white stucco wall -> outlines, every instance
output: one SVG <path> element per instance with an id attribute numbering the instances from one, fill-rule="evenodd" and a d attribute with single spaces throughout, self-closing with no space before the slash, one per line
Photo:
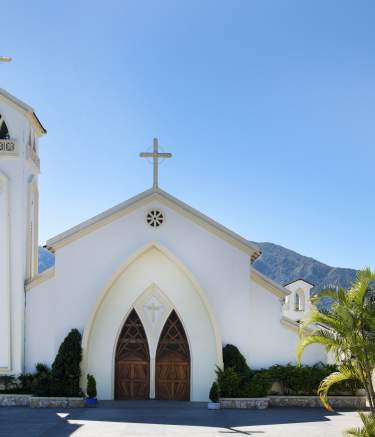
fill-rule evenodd
<path id="1" fill-rule="evenodd" d="M 55 300 L 55 278 L 42 283 L 35 289 L 27 291 L 26 296 L 26 305 L 25 330 L 26 334 L 25 349 L 25 367 L 27 372 L 34 372 L 36 363 L 51 364 L 55 358 L 56 352 L 60 344 L 56 340 L 55 332 L 56 324 L 56 318 L 65 317 L 70 317 L 67 313 L 63 314 L 56 305 Z"/>
<path id="2" fill-rule="evenodd" d="M 277 363 L 292 362 L 295 358 L 296 334 L 280 324 L 281 308 L 280 299 L 258 284 L 250 280 L 250 256 L 161 202 L 152 200 L 147 204 L 142 206 L 126 215 L 59 249 L 56 253 L 55 276 L 53 280 L 53 286 L 49 287 L 50 280 L 28 292 L 26 311 L 28 323 L 27 344 L 26 348 L 28 369 L 32 369 L 38 354 L 32 351 L 37 347 L 35 339 L 31 338 L 38 329 L 32 327 L 45 318 L 45 310 L 52 305 L 54 317 L 46 319 L 51 335 L 45 340 L 50 343 L 43 351 L 44 356 L 54 355 L 63 339 L 72 328 L 77 328 L 83 333 L 104 291 L 108 289 L 110 279 L 130 259 L 143 248 L 153 242 L 166 249 L 194 279 L 205 295 L 219 329 L 222 343 L 234 343 L 243 352 L 252 368 L 264 367 Z M 184 276 L 179 276 L 175 267 L 167 267 L 164 257 L 140 264 L 132 273 L 132 281 L 126 273 L 106 296 L 97 314 L 90 337 L 89 348 L 85 351 L 88 369 L 98 378 L 99 396 L 112 397 L 113 351 L 115 339 L 132 304 L 152 282 L 156 283 L 176 307 L 176 312 L 180 314 L 189 337 L 193 338 L 192 351 L 196 362 L 192 380 L 192 400 L 207 400 L 209 387 L 214 375 L 214 361 L 209 340 L 210 330 L 209 318 L 198 304 L 196 289 L 186 286 Z M 155 230 L 145 223 L 145 215 L 150 208 L 160 208 L 166 216 L 165 224 Z M 53 296 L 45 300 L 37 296 L 42 288 Z M 309 362 L 319 361 L 322 357 L 318 352 Z M 160 271 L 153 268 L 160 263 Z M 198 327 L 201 338 L 196 337 Z"/>
<path id="3" fill-rule="evenodd" d="M 0 95 L 0 113 L 5 121 L 11 138 L 16 141 L 16 152 L 12 157 L 0 153 L 0 172 L 7 181 L 8 208 L 6 212 L 8 216 L 9 226 L 6 237 L 3 233 L 2 238 L 6 238 L 7 249 L 8 255 L 5 255 L 4 246 L 0 251 L 3 257 L 7 256 L 8 285 L 6 292 L 0 290 L 0 306 L 2 310 L 8 312 L 8 316 L 4 315 L 0 324 L 0 336 L 2 340 L 0 344 L 0 373 L 19 373 L 23 371 L 24 353 L 24 284 L 26 277 L 26 267 L 28 252 L 27 232 L 30 215 L 28 200 L 30 178 L 37 177 L 38 171 L 27 156 L 27 147 L 30 132 L 33 128 L 28 118 L 14 105 Z M 8 304 L 6 295 L 10 296 L 10 314 Z M 10 323 L 5 319 L 10 317 Z"/>

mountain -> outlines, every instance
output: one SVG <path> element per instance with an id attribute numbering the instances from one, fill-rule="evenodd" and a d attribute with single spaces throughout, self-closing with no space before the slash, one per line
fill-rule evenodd
<path id="1" fill-rule="evenodd" d="M 257 270 L 279 283 L 284 285 L 297 279 L 303 279 L 313 284 L 318 288 L 331 285 L 338 285 L 345 288 L 349 287 L 355 278 L 357 270 L 346 268 L 331 267 L 312 258 L 304 256 L 282 246 L 266 242 L 261 243 L 254 243 L 262 249 L 262 256 L 256 260 L 253 265 Z"/>
<path id="2" fill-rule="evenodd" d="M 266 242 L 262 243 L 254 243 L 262 249 L 262 255 L 253 265 L 259 271 L 282 285 L 297 279 L 304 279 L 314 284 L 318 288 L 330 285 L 339 285 L 346 288 L 349 287 L 355 278 L 356 270 L 352 269 L 331 267 L 316 260 L 299 254 L 291 250 L 275 244 Z M 39 273 L 53 266 L 55 261 L 54 255 L 43 247 L 39 247 Z"/>

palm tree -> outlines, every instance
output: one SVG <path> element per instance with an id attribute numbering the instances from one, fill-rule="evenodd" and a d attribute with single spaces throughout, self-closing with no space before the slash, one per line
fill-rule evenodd
<path id="1" fill-rule="evenodd" d="M 332 385 L 345 380 L 358 380 L 365 390 L 371 412 L 375 414 L 375 394 L 372 379 L 372 373 L 375 366 L 375 305 L 371 293 L 373 291 L 372 284 L 375 280 L 375 273 L 368 268 L 364 268 L 358 272 L 357 277 L 349 290 L 341 288 L 328 288 L 322 291 L 312 299 L 314 304 L 313 309 L 301 325 L 299 343 L 297 349 L 297 359 L 300 364 L 302 355 L 306 347 L 312 344 L 322 344 L 328 352 L 333 353 L 339 366 L 338 371 L 331 374 L 322 381 L 318 389 L 318 393 L 324 406 L 332 412 L 328 399 L 328 391 Z M 323 298 L 330 298 L 332 303 L 328 307 L 321 304 Z"/>
<path id="2" fill-rule="evenodd" d="M 347 437 L 374 437 L 375 435 L 375 415 L 371 414 L 367 415 L 363 413 L 359 413 L 360 416 L 363 424 L 363 428 L 356 428 L 356 427 L 348 429 L 348 430 L 344 432 Z"/>

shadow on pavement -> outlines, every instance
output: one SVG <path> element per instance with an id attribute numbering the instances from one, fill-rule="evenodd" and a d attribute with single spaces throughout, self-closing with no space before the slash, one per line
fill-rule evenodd
<path id="1" fill-rule="evenodd" d="M 238 429 L 253 426 L 313 422 L 328 422 L 330 417 L 341 413 L 330 413 L 322 409 L 296 408 L 272 408 L 264 410 L 207 410 L 207 404 L 194 402 L 154 401 L 100 401 L 98 408 L 61 410 L 53 409 L 33 409 L 16 407 L 0 408 L 0 437 L 23 436 L 46 436 L 63 437 L 72 435 L 79 428 L 86 425 L 95 426 L 95 422 L 103 422 L 103 425 L 120 424 L 174 425 L 181 426 L 210 427 L 221 428 L 215 432 L 225 435 L 262 435 L 264 431 Z"/>

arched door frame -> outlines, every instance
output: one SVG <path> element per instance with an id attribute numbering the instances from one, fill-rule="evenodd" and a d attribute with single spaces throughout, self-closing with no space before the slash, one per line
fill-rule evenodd
<path id="1" fill-rule="evenodd" d="M 187 400 L 191 400 L 192 390 L 192 353 L 190 345 L 188 333 L 180 317 L 175 309 L 172 309 L 166 319 L 160 333 L 156 351 L 155 358 L 155 370 L 157 370 L 158 364 L 158 357 L 160 342 L 164 340 L 162 336 L 166 325 L 174 313 L 176 316 L 179 323 L 181 324 L 184 336 L 185 337 L 188 350 L 187 352 L 188 366 L 188 377 L 189 391 Z M 157 398 L 157 374 L 155 371 L 155 393 Z M 163 363 L 162 359 L 160 362 Z"/>
<path id="2" fill-rule="evenodd" d="M 140 322 L 142 326 L 144 333 L 147 349 L 148 373 L 148 388 L 147 399 L 149 395 L 150 379 L 150 350 L 149 343 L 145 329 L 142 321 L 137 311 L 133 306 L 128 313 L 128 314 L 121 326 L 120 332 L 118 333 L 114 355 L 114 367 L 113 371 L 114 381 L 114 391 L 115 399 L 119 393 L 116 393 L 117 381 L 118 376 L 117 374 L 118 370 L 117 365 L 118 367 L 118 354 L 119 342 L 121 338 L 122 331 L 123 331 L 133 311 Z"/>
<path id="3" fill-rule="evenodd" d="M 181 314 L 163 291 L 159 288 L 157 284 L 153 283 L 144 290 L 144 291 L 133 303 L 128 311 L 122 320 L 116 335 L 112 357 L 112 367 L 113 371 L 111 379 L 112 389 L 113 396 L 115 392 L 116 377 L 115 373 L 116 359 L 116 352 L 117 346 L 121 333 L 123 327 L 132 310 L 135 309 L 143 325 L 145 331 L 149 349 L 150 359 L 150 399 L 154 399 L 156 394 L 156 379 L 155 375 L 156 363 L 156 356 L 159 340 L 164 326 L 172 311 L 175 311 L 184 329 L 188 344 L 190 355 L 190 397 L 192 396 L 193 378 L 192 368 L 193 356 L 194 356 L 188 329 Z M 140 308 L 151 294 L 156 294 L 162 301 L 165 306 L 165 311 L 158 324 L 155 330 L 152 332 L 144 313 Z"/>
<path id="4" fill-rule="evenodd" d="M 200 299 L 207 313 L 209 321 L 212 327 L 214 335 L 214 341 L 216 352 L 216 366 L 223 367 L 222 350 L 222 344 L 220 330 L 212 308 L 203 289 L 190 271 L 175 255 L 159 243 L 155 241 L 151 241 L 131 255 L 112 275 L 102 290 L 95 303 L 88 318 L 84 329 L 82 342 L 83 356 L 81 367 L 82 372 L 81 381 L 81 387 L 86 388 L 86 377 L 88 370 L 89 347 L 91 339 L 91 334 L 94 328 L 96 317 L 107 295 L 115 284 L 118 279 L 122 276 L 130 265 L 149 251 L 155 248 L 163 254 L 180 269 L 182 273 L 186 275 Z M 111 391 L 111 398 L 114 399 L 114 371 L 115 351 L 120 331 L 120 325 L 113 345 L 112 354 L 112 360 Z M 183 319 L 177 307 L 175 309 L 180 319 L 188 336 L 188 331 Z M 133 306 L 130 306 L 127 313 L 122 320 L 123 324 Z M 190 353 L 193 354 L 193 349 L 189 341 Z M 191 391 L 193 387 L 193 382 L 191 378 Z M 194 359 L 193 355 L 190 357 Z"/>

